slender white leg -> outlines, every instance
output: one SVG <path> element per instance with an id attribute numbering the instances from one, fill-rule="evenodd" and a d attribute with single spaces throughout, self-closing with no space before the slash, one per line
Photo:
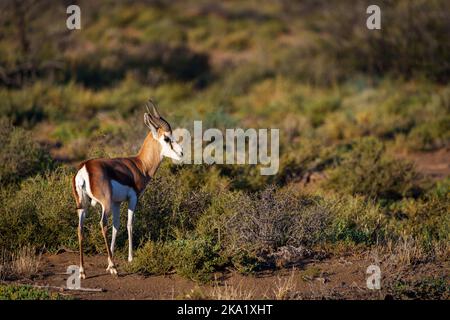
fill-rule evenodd
<path id="1" fill-rule="evenodd" d="M 84 221 L 86 214 L 86 210 L 84 209 L 79 209 L 77 210 L 79 218 L 78 234 L 79 242 L 80 260 L 80 264 L 79 275 L 80 279 L 85 279 L 86 277 L 84 269 L 83 248 L 83 229 Z"/>
<path id="2" fill-rule="evenodd" d="M 111 253 L 113 256 L 114 252 L 115 244 L 117 232 L 118 232 L 120 224 L 120 203 L 113 203 L 112 206 L 112 215 L 113 225 L 112 232 L 111 249 Z"/>
<path id="3" fill-rule="evenodd" d="M 137 202 L 137 197 L 135 193 L 134 192 L 130 192 L 129 196 L 128 213 L 127 228 L 128 232 L 129 248 L 128 261 L 131 262 L 133 258 L 133 246 L 132 233 L 133 223 L 134 213 Z"/>

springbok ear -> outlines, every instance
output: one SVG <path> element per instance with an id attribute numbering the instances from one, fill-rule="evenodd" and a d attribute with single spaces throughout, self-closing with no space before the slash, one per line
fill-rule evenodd
<path id="1" fill-rule="evenodd" d="M 155 139 L 157 139 L 157 128 L 153 123 L 149 114 L 145 113 L 144 116 L 144 122 L 146 126 L 150 129 L 152 134 Z"/>

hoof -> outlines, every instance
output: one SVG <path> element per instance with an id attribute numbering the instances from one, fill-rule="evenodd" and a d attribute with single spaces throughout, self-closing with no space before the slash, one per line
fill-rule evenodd
<path id="1" fill-rule="evenodd" d="M 79 279 L 86 279 L 86 274 L 84 272 L 80 272 L 79 277 Z"/>
<path id="2" fill-rule="evenodd" d="M 108 271 L 112 274 L 111 275 L 117 276 L 117 271 L 115 267 L 114 266 L 110 266 L 106 269 L 107 273 Z"/>

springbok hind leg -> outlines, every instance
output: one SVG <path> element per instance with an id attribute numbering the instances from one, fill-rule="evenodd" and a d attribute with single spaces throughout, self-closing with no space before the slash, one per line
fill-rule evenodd
<path id="1" fill-rule="evenodd" d="M 117 271 L 115 266 L 109 244 L 108 245 L 107 234 L 108 217 L 111 210 L 110 208 L 106 208 L 102 205 L 102 215 L 100 223 L 100 225 L 102 233 L 105 243 L 107 251 L 108 257 L 108 266 L 106 270 L 107 271 L 108 271 L 113 275 L 117 275 Z"/>
<path id="2" fill-rule="evenodd" d="M 78 231 L 79 248 L 80 258 L 80 264 L 79 275 L 80 279 L 85 279 L 86 275 L 84 269 L 83 245 L 83 226 L 86 213 L 86 209 L 78 209 L 79 222 Z"/>
<path id="3" fill-rule="evenodd" d="M 116 239 L 117 233 L 119 229 L 120 223 L 120 203 L 113 203 L 112 206 L 112 214 L 113 226 L 112 230 L 111 249 L 111 254 L 114 258 L 114 252 Z"/>

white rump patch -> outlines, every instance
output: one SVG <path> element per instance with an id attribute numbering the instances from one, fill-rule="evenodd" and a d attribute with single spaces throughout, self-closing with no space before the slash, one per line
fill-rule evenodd
<path id="1" fill-rule="evenodd" d="M 75 178 L 75 184 L 78 196 L 80 197 L 80 202 L 84 204 L 88 199 L 84 198 L 86 194 L 91 200 L 91 205 L 94 206 L 99 202 L 92 194 L 90 186 L 89 176 L 85 165 L 78 172 Z M 82 193 L 86 193 L 85 195 Z"/>

